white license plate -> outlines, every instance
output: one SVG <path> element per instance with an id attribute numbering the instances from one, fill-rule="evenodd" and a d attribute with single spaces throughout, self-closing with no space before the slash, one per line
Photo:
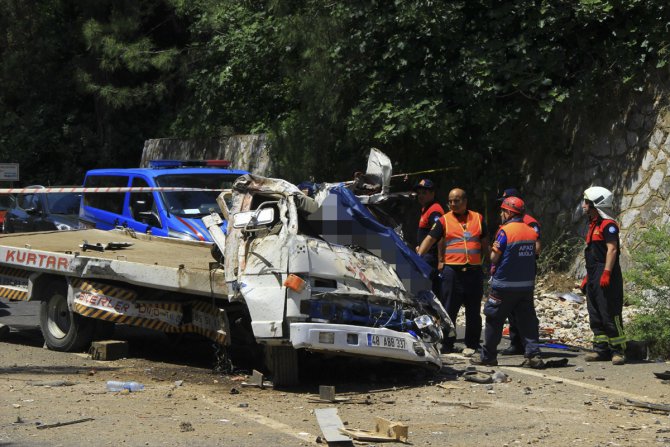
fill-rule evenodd
<path id="1" fill-rule="evenodd" d="M 402 338 L 389 336 L 372 334 L 368 334 L 368 346 L 372 346 L 379 347 L 406 350 L 406 340 Z"/>

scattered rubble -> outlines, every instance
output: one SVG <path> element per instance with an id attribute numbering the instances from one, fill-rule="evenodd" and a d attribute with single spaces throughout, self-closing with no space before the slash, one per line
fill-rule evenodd
<path id="1" fill-rule="evenodd" d="M 556 290 L 556 286 L 544 278 L 540 278 L 537 282 L 535 292 L 535 306 L 540 325 L 540 333 L 541 339 L 559 342 L 569 346 L 591 348 L 593 335 L 590 328 L 586 300 L 584 295 L 577 287 L 569 291 L 563 290 Z M 639 308 L 628 306 L 623 309 L 624 326 L 631 316 L 639 312 Z M 465 327 L 464 309 L 461 309 L 456 321 L 458 327 Z M 482 320 L 485 318 L 482 305 Z M 565 282 L 569 282 L 569 278 L 565 278 Z"/>

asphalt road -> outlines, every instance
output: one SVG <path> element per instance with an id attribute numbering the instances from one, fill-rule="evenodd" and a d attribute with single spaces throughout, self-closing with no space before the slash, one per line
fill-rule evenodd
<path id="1" fill-rule="evenodd" d="M 250 371 L 244 370 L 225 375 L 213 371 L 211 344 L 193 339 L 175 345 L 160 334 L 123 327 L 113 337 L 130 342 L 130 358 L 106 362 L 91 360 L 86 354 L 60 353 L 43 349 L 40 333 L 27 323 L 0 342 L 0 445 L 180 445 L 281 446 L 314 445 L 321 432 L 313 410 L 334 406 L 347 428 L 373 429 L 375 415 L 408 425 L 410 445 L 450 446 L 515 445 L 670 445 L 670 411 L 655 411 L 631 406 L 629 400 L 670 405 L 669 385 L 652 374 L 670 369 L 666 363 L 640 362 L 615 367 L 608 363 L 585 363 L 583 353 L 546 350 L 546 359 L 568 358 L 567 367 L 543 370 L 520 369 L 521 356 L 503 357 L 495 371 L 506 374 L 508 381 L 483 385 L 463 380 L 469 360 L 459 355 L 444 356 L 445 366 L 437 375 L 397 365 L 361 363 L 354 359 L 314 361 L 304 374 L 301 386 L 290 389 L 260 389 L 242 386 Z M 134 380 L 145 384 L 145 390 L 138 393 L 107 393 L 104 386 L 107 380 Z M 319 385 L 334 385 L 339 396 L 350 400 L 339 404 L 316 402 Z M 39 429 L 41 425 L 79 421 L 71 425 Z M 28 308 L 23 316 L 18 311 L 14 318 L 28 318 Z"/>

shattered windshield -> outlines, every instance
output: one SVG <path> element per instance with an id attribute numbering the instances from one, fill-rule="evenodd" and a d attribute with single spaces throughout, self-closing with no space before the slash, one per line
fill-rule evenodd
<path id="1" fill-rule="evenodd" d="M 233 182 L 239 175 L 233 174 L 208 173 L 204 172 L 196 174 L 170 174 L 162 175 L 156 178 L 156 184 L 160 187 L 185 187 L 209 189 L 214 189 L 218 191 L 189 191 L 165 192 L 161 194 L 168 211 L 172 214 L 182 217 L 193 218 L 199 218 L 209 214 L 213 211 L 220 212 L 216 199 L 222 190 L 231 188 Z"/>

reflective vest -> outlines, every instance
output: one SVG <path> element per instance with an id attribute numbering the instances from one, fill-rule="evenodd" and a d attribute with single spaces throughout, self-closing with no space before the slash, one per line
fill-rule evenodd
<path id="1" fill-rule="evenodd" d="M 607 247 L 604 235 L 606 228 L 610 225 L 614 225 L 617 229 L 617 234 L 619 228 L 617 223 L 613 220 L 609 219 L 599 219 L 596 221 L 590 221 L 589 228 L 586 238 L 585 260 L 587 268 L 599 264 L 605 264 L 607 252 Z M 619 247 L 617 243 L 617 256 L 615 264 L 618 264 L 619 258 Z"/>
<path id="2" fill-rule="evenodd" d="M 481 245 L 482 229 L 482 214 L 468 210 L 465 229 L 463 225 L 451 211 L 444 215 L 444 263 L 448 265 L 480 265 L 482 262 L 482 249 Z"/>
<path id="3" fill-rule="evenodd" d="M 430 214 L 437 213 L 443 216 L 444 212 L 442 207 L 439 203 L 435 202 L 425 209 L 422 213 L 419 222 L 419 228 L 429 230 L 433 227 L 434 222 L 429 221 Z"/>
<path id="4" fill-rule="evenodd" d="M 499 231 L 504 231 L 507 239 L 507 243 L 499 261 L 491 283 L 492 288 L 503 291 L 515 291 L 522 292 L 534 290 L 536 272 L 535 251 L 535 243 L 537 239 L 537 233 L 519 218 L 503 224 Z"/>
<path id="5" fill-rule="evenodd" d="M 523 222 L 531 227 L 533 223 L 534 224 L 540 227 L 540 225 L 538 221 L 534 218 L 531 216 L 527 214 L 524 214 L 523 217 Z"/>

